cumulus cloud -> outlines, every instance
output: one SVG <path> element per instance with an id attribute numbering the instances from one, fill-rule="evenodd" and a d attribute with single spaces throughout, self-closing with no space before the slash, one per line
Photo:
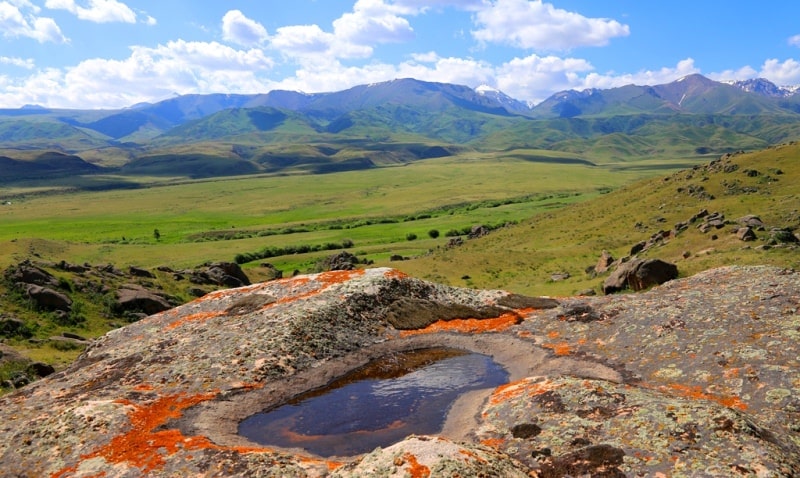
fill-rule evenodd
<path id="1" fill-rule="evenodd" d="M 19 0 L 15 2 L 0 1 L 0 30 L 5 38 L 25 37 L 34 39 L 41 43 L 49 42 L 58 43 L 64 43 L 68 41 L 52 18 L 38 16 L 40 9 L 25 0 Z"/>
<path id="2" fill-rule="evenodd" d="M 57 9 L 66 10 L 82 20 L 98 23 L 110 23 L 115 22 L 132 23 L 136 23 L 136 15 L 132 9 L 125 4 L 115 0 L 88 0 L 88 5 L 84 6 L 78 5 L 75 0 L 47 0 L 44 6 L 50 9 Z"/>
<path id="3" fill-rule="evenodd" d="M 611 38 L 629 35 L 629 27 L 614 20 L 601 18 L 587 18 L 577 13 L 555 8 L 552 4 L 544 3 L 540 0 L 496 0 L 475 14 L 475 22 L 479 29 L 472 32 L 474 38 L 482 42 L 507 44 L 515 47 L 540 50 L 569 50 L 573 48 L 587 46 L 603 46 L 608 44 Z"/>
<path id="4" fill-rule="evenodd" d="M 792 46 L 800 47 L 800 34 L 788 38 L 787 43 Z"/>
<path id="5" fill-rule="evenodd" d="M 377 43 L 406 42 L 414 38 L 414 33 L 407 19 L 399 15 L 410 12 L 395 5 L 387 4 L 382 0 L 357 0 L 351 13 L 346 13 L 333 22 L 334 34 L 343 41 L 361 45 L 371 45 Z"/>
<path id="6" fill-rule="evenodd" d="M 130 57 L 122 60 L 112 60 L 96 58 L 85 60 L 68 69 L 49 69 L 41 71 L 4 88 L 5 94 L 0 95 L 0 103 L 23 105 L 27 103 L 43 104 L 52 107 L 78 108 L 123 107 L 133 104 L 169 96 L 176 92 L 180 94 L 197 93 L 253 93 L 265 91 L 264 81 L 258 77 L 273 68 L 273 62 L 259 49 L 238 50 L 216 42 L 191 42 L 180 40 L 154 47 L 132 46 Z"/>
<path id="7" fill-rule="evenodd" d="M 252 46 L 260 44 L 268 38 L 268 34 L 266 28 L 258 22 L 247 17 L 239 10 L 230 10 L 223 16 L 222 23 L 223 39 L 244 46 Z"/>
<path id="8" fill-rule="evenodd" d="M 759 76 L 766 78 L 778 85 L 795 85 L 800 84 L 800 62 L 793 59 L 788 59 L 782 62 L 776 59 L 768 59 L 763 64 L 759 73 Z"/>

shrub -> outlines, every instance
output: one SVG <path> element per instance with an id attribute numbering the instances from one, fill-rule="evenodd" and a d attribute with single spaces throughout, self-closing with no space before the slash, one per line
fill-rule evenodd
<path id="1" fill-rule="evenodd" d="M 436 229 L 431 229 L 428 233 L 429 237 L 434 239 L 438 238 L 440 234 L 438 230 Z"/>
<path id="2" fill-rule="evenodd" d="M 417 239 L 417 235 L 413 233 L 410 233 L 406 234 L 406 240 L 411 241 L 413 241 Z"/>

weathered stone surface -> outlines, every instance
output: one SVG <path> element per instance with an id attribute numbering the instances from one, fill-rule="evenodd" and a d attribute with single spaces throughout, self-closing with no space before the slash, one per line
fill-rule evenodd
<path id="1" fill-rule="evenodd" d="M 443 286 L 413 279 L 390 269 L 342 271 L 290 278 L 210 293 L 198 300 L 151 316 L 96 339 L 72 366 L 0 399 L 0 461 L 7 476 L 463 476 L 702 476 L 713 475 L 800 476 L 800 362 L 800 273 L 768 267 L 728 267 L 669 282 L 640 294 L 559 299 L 525 298 L 501 291 L 481 291 Z M 362 456 L 324 458 L 304 452 L 254 444 L 237 435 L 238 420 L 323 384 L 376 358 L 393 352 L 433 346 L 457 347 L 491 355 L 510 372 L 511 384 L 468 394 L 454 404 L 440 437 L 414 436 Z M 430 316 L 413 324 L 414 306 L 425 303 Z M 388 319 L 391 311 L 394 322 L 412 326 L 398 331 Z"/>

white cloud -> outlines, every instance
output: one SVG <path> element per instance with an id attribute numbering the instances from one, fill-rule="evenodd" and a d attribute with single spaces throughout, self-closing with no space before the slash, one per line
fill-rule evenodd
<path id="1" fill-rule="evenodd" d="M 435 51 L 431 51 L 426 53 L 417 53 L 411 54 L 411 57 L 414 61 L 424 63 L 432 63 L 438 61 L 440 57 Z"/>
<path id="2" fill-rule="evenodd" d="M 607 45 L 611 38 L 629 35 L 629 27 L 614 20 L 601 18 L 587 18 L 577 13 L 555 8 L 552 4 L 544 3 L 540 0 L 495 0 L 475 14 L 474 20 L 479 28 L 472 32 L 474 38 L 482 42 L 501 43 L 521 48 L 552 51 L 557 50 L 569 50 L 576 47 Z"/>
<path id="3" fill-rule="evenodd" d="M 0 56 L 0 64 L 6 64 L 15 66 L 27 69 L 32 69 L 35 67 L 35 63 L 33 59 L 25 59 L 12 57 Z"/>
<path id="4" fill-rule="evenodd" d="M 531 55 L 524 58 L 515 58 L 497 68 L 497 75 L 496 87 L 510 96 L 527 101 L 538 102 L 558 91 L 583 87 L 581 74 L 594 70 L 592 66 L 587 60 L 572 58 L 562 58 L 554 56 L 545 56 Z"/>
<path id="5" fill-rule="evenodd" d="M 631 84 L 640 85 L 655 85 L 668 83 L 688 75 L 701 73 L 700 69 L 696 67 L 692 58 L 688 58 L 678 62 L 675 67 L 664 67 L 657 70 L 644 70 L 634 73 L 621 75 L 590 73 L 586 77 L 582 82 L 582 88 L 612 88 Z"/>
<path id="6" fill-rule="evenodd" d="M 333 22 L 335 36 L 342 41 L 362 45 L 371 45 L 379 43 L 404 42 L 414 39 L 414 33 L 407 19 L 403 18 L 399 13 L 409 13 L 408 10 L 384 3 L 383 0 L 357 0 L 353 8 L 353 12 L 344 14 Z"/>
<path id="7" fill-rule="evenodd" d="M 327 52 L 335 41 L 335 37 L 331 34 L 323 31 L 318 25 L 297 25 L 278 28 L 275 35 L 271 39 L 270 43 L 273 48 L 277 49 L 288 56 L 301 56 L 309 54 L 322 54 Z"/>
<path id="8" fill-rule="evenodd" d="M 266 28 L 259 23 L 247 17 L 239 10 L 230 10 L 223 16 L 222 23 L 223 39 L 244 46 L 254 46 L 262 43 L 269 37 Z"/>
<path id="9" fill-rule="evenodd" d="M 58 43 L 64 43 L 68 41 L 52 18 L 36 16 L 40 10 L 25 0 L 12 2 L 0 1 L 0 29 L 2 36 L 8 38 L 25 37 L 34 39 L 41 43 L 49 42 Z M 31 14 L 24 14 L 22 9 L 31 10 Z"/>
<path id="10" fill-rule="evenodd" d="M 759 73 L 760 77 L 766 78 L 778 85 L 796 85 L 800 84 L 800 62 L 793 59 L 788 59 L 781 63 L 776 59 L 768 59 L 763 64 Z"/>
<path id="11" fill-rule="evenodd" d="M 800 34 L 791 37 L 787 39 L 787 43 L 792 46 L 800 47 Z"/>
<path id="12" fill-rule="evenodd" d="M 408 9 L 416 13 L 424 13 L 434 8 L 453 7 L 461 10 L 472 11 L 476 11 L 484 7 L 486 3 L 484 0 L 394 0 L 393 4 L 401 8 Z"/>
<path id="13" fill-rule="evenodd" d="M 109 23 L 113 22 L 136 23 L 136 15 L 130 7 L 116 0 L 88 0 L 88 6 L 84 7 L 79 5 L 73 0 L 46 0 L 45 7 L 52 9 L 59 9 L 68 11 L 78 17 L 79 19 L 97 23 Z"/>
<path id="14" fill-rule="evenodd" d="M 273 62 L 258 49 L 238 50 L 215 42 L 207 43 L 178 40 L 154 48 L 137 46 L 132 48 L 131 56 L 123 60 L 88 59 L 66 70 L 52 69 L 37 72 L 29 77 L 3 88 L 4 94 L 0 94 L 0 104 L 22 105 L 32 103 L 54 107 L 77 108 L 100 108 L 121 107 L 168 96 L 175 92 L 180 94 L 199 93 L 253 93 L 266 91 L 264 81 L 258 77 L 272 68 Z"/>

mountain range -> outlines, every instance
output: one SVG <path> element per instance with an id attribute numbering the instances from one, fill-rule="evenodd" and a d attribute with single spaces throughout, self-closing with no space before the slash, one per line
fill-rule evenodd
<path id="1" fill-rule="evenodd" d="M 359 168 L 454 154 L 469 148 L 482 151 L 540 149 L 570 153 L 582 158 L 613 155 L 627 158 L 661 156 L 684 157 L 763 147 L 800 136 L 800 88 L 777 86 L 764 79 L 720 83 L 697 74 L 667 84 L 651 86 L 628 85 L 616 88 L 562 91 L 533 106 L 485 85 L 474 89 L 465 86 L 406 79 L 357 86 L 343 91 L 311 94 L 277 90 L 262 94 L 244 95 L 216 94 L 179 96 L 162 101 L 118 110 L 60 110 L 33 106 L 0 110 L 0 154 L 5 155 L 0 180 L 15 179 L 17 173 L 29 176 L 38 171 L 23 164 L 39 158 L 54 151 L 81 158 L 96 167 L 128 174 L 159 174 L 203 176 L 273 172 L 291 168 L 314 172 Z M 85 174 L 92 168 L 79 164 L 74 174 Z M 58 168 L 51 168 L 53 174 L 64 172 Z"/>

